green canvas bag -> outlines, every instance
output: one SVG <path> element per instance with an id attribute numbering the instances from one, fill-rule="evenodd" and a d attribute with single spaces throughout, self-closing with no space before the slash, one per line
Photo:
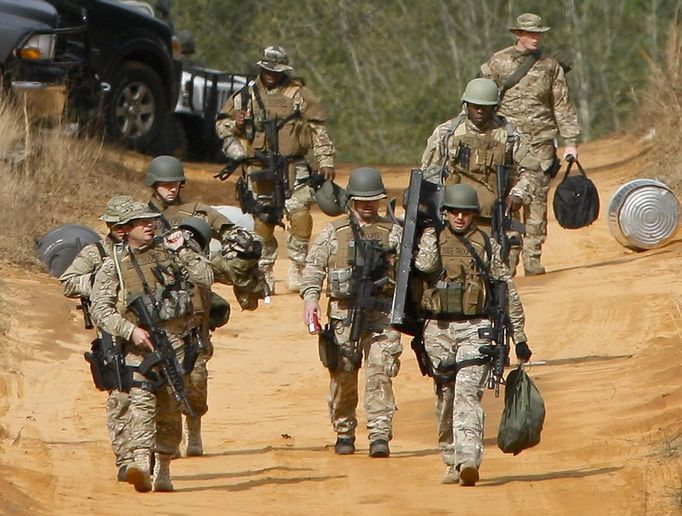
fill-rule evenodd
<path id="1" fill-rule="evenodd" d="M 498 447 L 505 453 L 512 453 L 516 455 L 522 451 L 537 445 L 540 441 L 545 415 L 545 405 L 539 391 L 521 364 L 517 369 L 511 370 L 507 377 L 505 385 L 505 405 L 499 427 L 497 439 Z"/>

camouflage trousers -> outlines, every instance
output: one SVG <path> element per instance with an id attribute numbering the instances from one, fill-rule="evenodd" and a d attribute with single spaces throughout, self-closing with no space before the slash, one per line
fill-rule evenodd
<path id="1" fill-rule="evenodd" d="M 187 396 L 191 407 L 196 417 L 202 417 L 208 410 L 207 400 L 208 388 L 208 376 L 207 363 L 211 356 L 203 352 L 198 357 L 192 371 L 187 377 L 186 385 L 187 389 Z"/>
<path id="2" fill-rule="evenodd" d="M 306 161 L 293 163 L 295 180 L 292 186 L 292 195 L 285 203 L 285 213 L 287 224 L 287 250 L 289 259 L 303 268 L 308 251 L 312 230 L 312 217 L 310 213 L 310 208 L 314 201 L 312 190 L 305 181 L 310 176 Z M 263 252 L 258 266 L 264 271 L 271 271 L 278 255 L 278 245 L 274 235 L 275 225 L 262 222 L 258 220 L 255 226 L 255 231 L 262 239 L 264 243 Z"/>
<path id="3" fill-rule="evenodd" d="M 388 328 L 388 321 L 384 324 L 371 327 L 362 333 L 358 348 L 362 352 L 365 378 L 364 409 L 367 420 L 368 437 L 370 442 L 379 439 L 390 440 L 392 436 L 392 422 L 396 407 L 391 379 L 397 376 L 400 366 L 400 357 L 402 350 L 399 333 Z M 339 437 L 354 437 L 357 424 L 356 410 L 358 403 L 358 371 L 347 357 L 353 351 L 349 341 L 350 327 L 341 320 L 333 319 L 332 323 L 336 332 L 337 341 L 343 353 L 338 370 L 330 372 L 330 385 L 328 403 L 331 422 Z"/>
<path id="4" fill-rule="evenodd" d="M 116 466 L 120 467 L 133 461 L 133 453 L 132 442 L 130 438 L 130 424 L 131 414 L 129 409 L 130 401 L 128 393 L 116 391 L 111 391 L 107 400 L 106 407 L 106 424 L 110 439 L 112 450 L 115 456 Z"/>
<path id="5" fill-rule="evenodd" d="M 443 462 L 449 465 L 459 466 L 467 461 L 473 461 L 480 467 L 483 453 L 483 433 L 485 416 L 481 402 L 490 369 L 488 364 L 464 366 L 452 381 L 439 382 L 435 383 L 436 399 L 436 413 L 438 429 L 438 442 Z M 448 357 L 455 355 L 457 362 L 480 358 L 479 347 L 490 342 L 478 337 L 479 328 L 491 327 L 488 319 L 473 319 L 459 322 L 428 321 L 424 333 L 425 348 L 435 368 Z"/>
<path id="6" fill-rule="evenodd" d="M 530 187 L 529 194 L 530 198 L 528 203 L 524 203 L 522 211 L 522 220 L 525 225 L 526 234 L 524 240 L 522 254 L 524 264 L 541 261 L 542 246 L 546 240 L 547 234 L 547 212 L 548 194 L 552 177 L 545 170 L 550 167 L 556 151 L 553 139 L 542 142 L 534 142 L 533 147 L 533 153 L 538 159 L 537 167 L 527 169 L 528 179 Z M 517 255 L 515 263 L 519 263 Z"/>

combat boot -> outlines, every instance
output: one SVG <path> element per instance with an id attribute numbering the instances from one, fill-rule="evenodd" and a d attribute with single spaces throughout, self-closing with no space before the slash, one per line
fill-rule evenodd
<path id="1" fill-rule="evenodd" d="M 185 420 L 186 442 L 187 442 L 186 453 L 187 456 L 203 456 L 203 447 L 201 433 L 201 417 L 186 417 Z"/>
<path id="2" fill-rule="evenodd" d="M 275 278 L 272 269 L 271 269 L 264 271 L 264 278 L 266 283 L 267 283 L 270 293 L 270 295 L 275 295 Z"/>
<path id="3" fill-rule="evenodd" d="M 460 479 L 459 472 L 454 465 L 448 465 L 442 478 L 441 483 L 444 484 L 458 484 Z"/>
<path id="4" fill-rule="evenodd" d="M 540 262 L 540 260 L 536 258 L 533 258 L 528 260 L 524 260 L 524 266 L 525 276 L 529 276 L 540 275 L 545 274 L 545 269 Z"/>
<path id="5" fill-rule="evenodd" d="M 290 291 L 299 292 L 300 290 L 302 275 L 303 266 L 295 262 L 291 262 L 289 267 L 288 274 L 288 278 L 287 287 Z"/>
<path id="6" fill-rule="evenodd" d="M 388 441 L 383 439 L 378 439 L 371 442 L 369 450 L 369 456 L 373 458 L 386 458 L 390 456 L 390 450 Z"/>
<path id="7" fill-rule="evenodd" d="M 459 484 L 462 486 L 475 486 L 479 479 L 479 472 L 477 467 L 474 461 L 467 461 L 461 465 L 459 469 Z"/>
<path id="8" fill-rule="evenodd" d="M 134 486 L 135 490 L 139 492 L 149 492 L 152 488 L 150 472 L 151 468 L 150 462 L 151 456 L 151 452 L 146 449 L 138 449 L 133 452 L 134 461 L 127 466 L 126 471 L 126 481 Z"/>
<path id="9" fill-rule="evenodd" d="M 341 455 L 349 455 L 355 453 L 355 437 L 338 437 L 335 446 L 335 453 Z"/>
<path id="10" fill-rule="evenodd" d="M 174 489 L 171 481 L 170 468 L 171 456 L 166 454 L 155 453 L 155 462 L 153 480 L 153 490 L 156 492 L 172 492 Z"/>

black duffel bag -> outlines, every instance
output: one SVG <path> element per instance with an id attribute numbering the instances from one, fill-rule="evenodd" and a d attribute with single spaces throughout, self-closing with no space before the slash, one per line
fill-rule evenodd
<path id="1" fill-rule="evenodd" d="M 594 183 L 588 178 L 579 162 L 575 159 L 571 158 L 563 179 L 556 189 L 553 200 L 553 208 L 556 219 L 560 226 L 566 229 L 576 229 L 588 226 L 598 218 L 600 206 L 599 195 Z M 578 175 L 569 176 L 574 162 L 577 166 L 579 173 Z"/>

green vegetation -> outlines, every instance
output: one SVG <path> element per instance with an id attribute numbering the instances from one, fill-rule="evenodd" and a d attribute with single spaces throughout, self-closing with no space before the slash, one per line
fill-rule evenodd
<path id="1" fill-rule="evenodd" d="M 499 0 L 293 0 L 184 0 L 174 2 L 175 27 L 191 29 L 197 37 L 197 58 L 214 67 L 251 74 L 264 45 L 281 44 L 291 53 L 297 71 L 322 99 L 330 115 L 330 130 L 342 161 L 416 164 L 431 129 L 459 111 L 459 99 L 466 83 L 478 73 L 478 68 L 493 52 L 514 42 L 507 29 L 521 12 L 537 12 L 552 29 L 545 40 L 545 49 L 573 67 L 568 77 L 586 140 L 625 128 L 633 119 L 631 115 L 640 90 L 646 85 L 650 71 L 648 62 L 659 64 L 665 61 L 666 32 L 680 5 L 680 0 L 561 0 L 556 2 Z"/>

